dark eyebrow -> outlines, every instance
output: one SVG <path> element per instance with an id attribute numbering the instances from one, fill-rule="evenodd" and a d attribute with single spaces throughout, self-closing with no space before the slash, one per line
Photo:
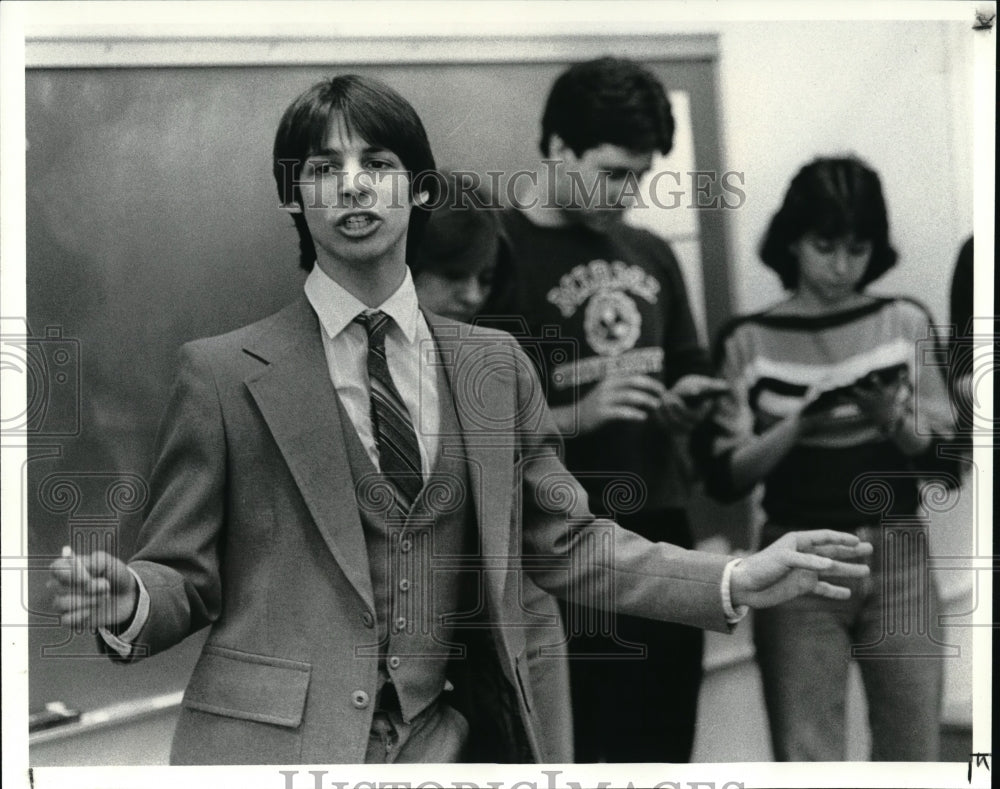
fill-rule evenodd
<path id="1" fill-rule="evenodd" d="M 343 151 L 339 149 L 324 148 L 307 154 L 309 157 L 332 156 L 339 156 L 343 155 Z M 392 151 L 386 148 L 377 146 L 369 146 L 362 150 L 362 154 L 370 155 L 373 154 L 386 154 L 394 156 L 398 159 L 399 157 Z"/>

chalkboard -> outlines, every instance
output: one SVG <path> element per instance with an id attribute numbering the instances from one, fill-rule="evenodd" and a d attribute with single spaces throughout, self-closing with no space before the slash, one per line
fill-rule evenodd
<path id="1" fill-rule="evenodd" d="M 550 84 L 566 62 L 412 64 L 328 69 L 284 66 L 244 67 L 32 69 L 26 75 L 27 183 L 27 318 L 33 338 L 29 345 L 37 375 L 28 396 L 45 403 L 31 413 L 29 461 L 26 465 L 28 550 L 39 566 L 73 540 L 78 548 L 107 547 L 129 556 L 141 518 L 156 426 L 169 388 L 177 349 L 187 340 L 231 330 L 279 309 L 301 290 L 296 238 L 290 218 L 280 210 L 270 170 L 270 150 L 279 117 L 291 99 L 322 76 L 350 71 L 384 78 L 412 102 L 424 120 L 439 164 L 483 171 L 533 167 L 537 163 L 539 115 Z M 33 705 L 57 699 L 81 709 L 181 688 L 187 680 L 203 634 L 166 654 L 124 669 L 97 655 L 91 634 L 66 634 L 46 612 L 45 572 L 29 573 L 26 602 L 31 612 L 30 697 Z M 719 169 L 713 65 L 709 60 L 667 61 L 649 64 L 670 88 L 687 94 L 698 168 Z M 709 331 L 725 319 L 728 307 L 725 270 L 720 216 L 703 213 L 698 253 L 713 284 L 705 309 Z"/>

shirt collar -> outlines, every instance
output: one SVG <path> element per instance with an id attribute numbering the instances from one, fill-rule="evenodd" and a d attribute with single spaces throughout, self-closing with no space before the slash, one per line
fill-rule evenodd
<path id="1" fill-rule="evenodd" d="M 316 313 L 324 330 L 329 338 L 335 338 L 351 323 L 357 315 L 369 308 L 320 269 L 319 265 L 314 265 L 305 282 L 304 288 L 306 296 Z M 403 283 L 377 308 L 389 316 L 401 330 L 408 344 L 412 344 L 416 339 L 419 311 L 416 293 L 410 270 L 406 267 Z"/>

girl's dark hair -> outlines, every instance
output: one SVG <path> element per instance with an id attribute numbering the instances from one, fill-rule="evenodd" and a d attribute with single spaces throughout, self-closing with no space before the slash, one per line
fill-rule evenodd
<path id="1" fill-rule="evenodd" d="M 357 75 L 343 75 L 319 82 L 300 95 L 284 112 L 276 134 L 273 150 L 273 171 L 282 207 L 302 203 L 298 182 L 304 162 L 311 155 L 324 147 L 332 118 L 340 117 L 351 132 L 371 144 L 393 152 L 409 172 L 411 197 L 421 191 L 429 191 L 432 203 L 436 198 L 435 162 L 423 124 L 413 107 L 393 89 L 379 80 Z M 299 237 L 301 267 L 310 271 L 316 260 L 316 251 L 303 214 L 292 214 Z M 407 260 L 411 259 L 430 213 L 416 204 L 411 211 L 407 239 Z"/>
<path id="2" fill-rule="evenodd" d="M 792 290 L 798 288 L 799 264 L 790 247 L 808 233 L 832 240 L 848 237 L 872 243 L 872 253 L 867 269 L 856 287 L 859 291 L 880 277 L 895 265 L 898 255 L 890 243 L 887 210 L 878 174 L 855 156 L 836 158 L 818 158 L 803 167 L 791 182 L 781 207 L 772 219 L 759 250 L 759 255 L 764 264 L 777 273 L 785 289 Z"/>
<path id="3" fill-rule="evenodd" d="M 577 157 L 591 149 L 607 143 L 638 152 L 658 151 L 665 155 L 672 149 L 674 124 L 669 101 L 660 82 L 648 69 L 633 61 L 617 58 L 606 57 L 574 65 L 557 78 L 551 90 L 543 113 L 540 149 L 543 156 L 549 156 L 552 135 L 558 135 Z"/>
<path id="4" fill-rule="evenodd" d="M 439 174 L 438 199 L 435 204 L 429 204 L 433 209 L 421 242 L 408 262 L 414 278 L 423 271 L 432 270 L 456 261 L 465 261 L 478 239 L 491 236 L 498 239 L 498 251 L 488 305 L 500 299 L 510 285 L 511 277 L 511 265 L 508 244 L 503 234 L 497 213 L 500 205 L 483 186 L 482 179 L 474 172 L 442 170 Z"/>

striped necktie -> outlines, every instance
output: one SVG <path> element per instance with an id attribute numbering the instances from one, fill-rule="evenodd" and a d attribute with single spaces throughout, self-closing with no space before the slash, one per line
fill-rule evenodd
<path id="1" fill-rule="evenodd" d="M 393 487 L 403 509 L 407 512 L 423 486 L 420 452 L 415 431 L 405 404 L 391 377 L 386 358 L 385 336 L 390 324 L 389 316 L 379 310 L 367 310 L 353 319 L 365 328 L 368 336 L 367 366 L 370 383 L 371 418 L 378 451 L 380 470 Z"/>

